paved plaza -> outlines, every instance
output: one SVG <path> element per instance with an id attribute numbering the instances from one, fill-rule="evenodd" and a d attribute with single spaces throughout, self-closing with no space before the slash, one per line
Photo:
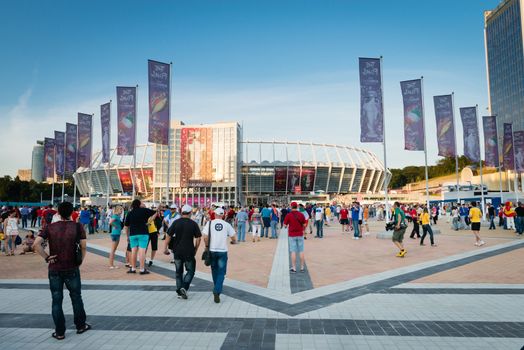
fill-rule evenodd
<path id="1" fill-rule="evenodd" d="M 443 232 L 436 236 L 437 247 L 419 246 L 418 241 L 409 239 L 409 228 L 405 240 L 408 253 L 405 258 L 395 258 L 396 251 L 390 240 L 376 238 L 376 233 L 382 231 L 383 222 L 371 222 L 371 235 L 353 241 L 351 233 L 343 233 L 338 225 L 327 226 L 322 240 L 309 235 L 305 247 L 307 268 L 304 273 L 290 274 L 286 231 L 282 230 L 278 240 L 247 241 L 230 247 L 228 271 L 221 304 L 213 303 L 210 270 L 199 261 L 195 278 L 189 292 L 189 300 L 178 299 L 175 292 L 174 267 L 160 250 L 149 276 L 128 275 L 123 265 L 124 239 L 119 248 L 119 269 L 109 270 L 107 260 L 110 239 L 103 233 L 88 238 L 88 256 L 81 268 L 85 308 L 93 330 L 81 335 L 75 335 L 70 300 L 65 292 L 64 305 L 68 327 L 65 341 L 58 342 L 52 338 L 51 298 L 48 286 L 46 264 L 36 255 L 0 257 L 0 349 L 342 349 L 520 349 L 524 343 L 524 241 L 510 231 L 482 229 L 481 233 L 487 244 L 481 248 L 475 247 L 471 231 L 451 231 L 444 218 L 437 226 Z"/>

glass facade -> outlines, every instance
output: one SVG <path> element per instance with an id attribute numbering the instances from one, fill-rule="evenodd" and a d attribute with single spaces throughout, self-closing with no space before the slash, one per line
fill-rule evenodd
<path id="1" fill-rule="evenodd" d="M 524 130 L 524 56 L 522 22 L 522 0 L 505 0 L 496 9 L 485 13 L 485 35 L 486 55 L 490 109 L 492 115 L 497 115 L 497 124 L 499 144 L 502 144 L 502 133 L 503 123 L 513 123 L 513 130 Z"/>

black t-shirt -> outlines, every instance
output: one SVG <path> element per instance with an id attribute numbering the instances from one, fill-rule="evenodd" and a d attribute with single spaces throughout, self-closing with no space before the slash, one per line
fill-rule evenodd
<path id="1" fill-rule="evenodd" d="M 518 206 L 515 210 L 517 217 L 524 217 L 524 207 Z"/>
<path id="2" fill-rule="evenodd" d="M 195 256 L 194 238 L 201 237 L 201 232 L 199 226 L 192 219 L 183 217 L 173 222 L 173 223 L 169 228 L 167 233 L 172 238 L 174 255 L 178 257 L 189 257 L 191 258 Z"/>
<path id="3" fill-rule="evenodd" d="M 140 235 L 148 235 L 147 223 L 149 218 L 154 215 L 156 211 L 145 208 L 135 208 L 128 213 L 125 219 L 125 226 L 129 227 L 129 236 Z"/>
<path id="4" fill-rule="evenodd" d="M 495 216 L 495 208 L 493 207 L 489 207 L 488 210 L 488 214 L 491 216 Z"/>

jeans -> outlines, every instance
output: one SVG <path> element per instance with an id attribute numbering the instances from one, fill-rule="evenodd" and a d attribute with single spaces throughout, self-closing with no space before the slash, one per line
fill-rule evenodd
<path id="1" fill-rule="evenodd" d="M 188 291 L 193 278 L 195 273 L 196 265 L 196 261 L 194 257 L 183 257 L 175 256 L 174 260 L 176 271 L 176 279 L 177 291 L 178 293 L 182 287 L 187 291 Z M 184 276 L 184 265 L 186 272 Z"/>
<path id="2" fill-rule="evenodd" d="M 268 217 L 264 217 L 262 218 L 263 222 L 262 237 L 266 237 L 266 239 L 269 235 L 269 229 L 271 225 L 270 222 L 270 218 Z"/>
<path id="3" fill-rule="evenodd" d="M 420 243 L 422 245 L 425 238 L 428 233 L 429 233 L 431 245 L 435 244 L 434 243 L 434 241 L 433 232 L 431 226 L 428 224 L 424 224 L 426 225 L 422 225 L 423 230 L 423 234 Z"/>
<path id="4" fill-rule="evenodd" d="M 28 215 L 23 215 L 21 216 L 22 222 L 22 228 L 27 228 L 27 225 Z"/>
<path id="5" fill-rule="evenodd" d="M 516 230 L 518 234 L 523 234 L 524 230 L 524 217 L 515 217 L 515 220 Z"/>
<path id="6" fill-rule="evenodd" d="M 315 221 L 316 229 L 316 235 L 317 237 L 322 238 L 323 236 L 323 220 L 317 220 Z"/>
<path id="7" fill-rule="evenodd" d="M 228 252 L 216 252 L 210 251 L 211 259 L 211 267 L 212 277 L 214 285 L 213 293 L 222 294 L 223 284 L 227 270 Z"/>
<path id="8" fill-rule="evenodd" d="M 244 221 L 238 221 L 237 228 L 238 226 L 238 241 L 240 242 L 245 241 L 246 227 L 246 222 Z"/>
<path id="9" fill-rule="evenodd" d="M 494 215 L 490 215 L 490 224 L 489 229 L 496 229 L 496 228 L 494 221 L 494 217 L 495 219 Z"/>
<path id="10" fill-rule="evenodd" d="M 63 288 L 64 284 L 69 291 L 74 315 L 74 322 L 77 329 L 82 329 L 86 323 L 86 315 L 81 295 L 81 281 L 79 269 L 75 269 L 66 271 L 48 271 L 49 282 L 52 298 L 52 315 L 55 325 L 55 331 L 59 336 L 65 334 L 65 319 L 62 307 L 63 295 Z"/>
<path id="11" fill-rule="evenodd" d="M 271 220 L 270 224 L 271 230 L 271 238 L 277 238 L 277 229 L 278 221 L 276 220 Z"/>
<path id="12" fill-rule="evenodd" d="M 354 237 L 359 237 L 360 235 L 360 231 L 359 223 L 358 219 L 353 219 L 352 221 L 354 232 Z"/>
<path id="13" fill-rule="evenodd" d="M 417 239 L 418 238 L 420 238 L 420 234 L 419 223 L 417 220 L 413 220 L 413 229 L 410 235 L 410 238 L 414 238 L 416 234 Z"/>
<path id="14" fill-rule="evenodd" d="M 39 215 L 37 218 L 37 224 L 39 228 L 41 225 L 41 218 Z"/>

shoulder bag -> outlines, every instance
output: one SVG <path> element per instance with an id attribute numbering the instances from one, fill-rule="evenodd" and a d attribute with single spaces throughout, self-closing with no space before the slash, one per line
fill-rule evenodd
<path id="1" fill-rule="evenodd" d="M 74 247 L 74 251 L 75 263 L 79 267 L 82 263 L 83 259 L 81 246 L 80 241 L 80 232 L 81 230 L 79 226 L 82 224 L 76 223 L 76 239 Z"/>
<path id="2" fill-rule="evenodd" d="M 206 247 L 206 248 L 202 254 L 202 259 L 204 262 L 205 266 L 210 266 L 211 264 L 210 243 L 211 245 L 211 227 L 212 221 L 213 220 L 209 221 L 208 232 L 208 243 Z"/>

